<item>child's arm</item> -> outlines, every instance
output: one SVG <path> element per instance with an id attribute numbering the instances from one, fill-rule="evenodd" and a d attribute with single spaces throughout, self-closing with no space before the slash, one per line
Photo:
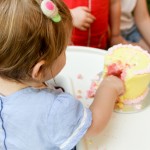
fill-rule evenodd
<path id="1" fill-rule="evenodd" d="M 150 18 L 147 6 L 146 0 L 137 0 L 137 2 L 134 12 L 134 16 L 137 27 L 145 40 L 149 46 L 150 48 L 150 32 L 149 27 L 150 29 Z"/>
<path id="2" fill-rule="evenodd" d="M 121 43 L 123 44 L 127 44 L 128 42 L 121 36 L 120 31 L 120 22 L 121 8 L 121 4 L 120 0 L 111 0 L 110 3 L 110 24 L 111 36 L 110 45 L 113 45 Z"/>
<path id="3" fill-rule="evenodd" d="M 93 23 L 96 18 L 92 15 L 88 7 L 75 7 L 77 8 L 70 9 L 73 19 L 73 25 L 77 28 L 84 31 L 85 29 L 86 31 L 88 27 L 89 28 L 91 23 Z"/>
<path id="4" fill-rule="evenodd" d="M 100 85 L 96 93 L 95 98 L 93 102 L 90 107 L 90 109 L 92 112 L 92 123 L 86 134 L 86 137 L 93 136 L 94 136 L 101 132 L 108 122 L 111 116 L 112 112 L 114 108 L 114 105 L 119 95 L 123 94 L 124 92 L 124 86 L 122 80 L 114 76 L 109 76 L 104 79 Z"/>

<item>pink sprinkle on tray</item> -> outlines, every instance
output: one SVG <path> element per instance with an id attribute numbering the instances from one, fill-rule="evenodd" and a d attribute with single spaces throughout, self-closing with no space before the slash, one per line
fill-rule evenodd
<path id="1" fill-rule="evenodd" d="M 83 79 L 83 75 L 82 74 L 78 74 L 77 77 L 77 79 Z"/>
<path id="2" fill-rule="evenodd" d="M 81 99 L 84 98 L 80 95 L 77 95 L 76 97 L 77 99 Z"/>

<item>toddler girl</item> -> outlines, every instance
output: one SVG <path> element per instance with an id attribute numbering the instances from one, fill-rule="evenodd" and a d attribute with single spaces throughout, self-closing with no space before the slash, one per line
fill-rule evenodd
<path id="1" fill-rule="evenodd" d="M 67 93 L 48 89 L 45 83 L 48 80 L 53 78 L 61 71 L 65 64 L 66 59 L 65 52 L 71 34 L 72 26 L 72 20 L 70 12 L 64 3 L 60 0 L 8 0 L 0 0 L 0 32 L 1 36 L 0 41 L 0 150 L 69 150 L 73 148 L 84 135 L 91 136 L 98 134 L 106 125 L 112 113 L 115 101 L 119 95 L 123 94 L 124 88 L 122 81 L 118 78 L 113 76 L 108 77 L 103 80 L 97 91 L 94 101 L 89 109 L 84 107 L 81 102 L 77 100 L 71 95 Z"/>

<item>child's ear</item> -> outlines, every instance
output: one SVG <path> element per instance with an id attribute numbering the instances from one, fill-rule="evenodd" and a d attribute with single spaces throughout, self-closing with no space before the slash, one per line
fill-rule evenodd
<path id="1" fill-rule="evenodd" d="M 40 61 L 33 67 L 32 74 L 32 78 L 38 80 L 40 80 L 42 76 L 42 69 L 40 69 L 44 66 L 45 62 L 46 61 L 42 60 Z"/>

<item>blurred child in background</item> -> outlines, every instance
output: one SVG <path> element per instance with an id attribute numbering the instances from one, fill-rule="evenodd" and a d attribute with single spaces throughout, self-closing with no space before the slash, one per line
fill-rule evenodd
<path id="1" fill-rule="evenodd" d="M 109 32 L 111 31 L 113 35 L 117 35 L 120 34 L 119 24 L 120 18 L 120 0 L 64 0 L 64 1 L 68 6 L 70 9 L 73 19 L 73 24 L 75 28 L 74 29 L 72 35 L 72 39 L 71 44 L 81 46 L 86 46 L 104 49 L 107 49 L 109 40 Z M 109 24 L 109 16 L 111 16 L 111 22 L 111 26 L 110 27 Z M 122 36 L 118 37 L 118 41 L 122 42 Z M 110 28 L 110 30 L 109 31 L 109 26 Z"/>
<path id="2" fill-rule="evenodd" d="M 150 29 L 149 31 L 150 25 L 150 18 L 147 6 L 147 4 L 146 0 L 121 0 L 121 14 L 120 25 L 121 35 L 123 36 L 127 43 L 132 43 L 130 44 L 138 45 L 147 50 L 150 52 Z M 118 43 L 117 39 L 112 39 L 111 42 L 112 45 L 117 44 L 119 44 Z"/>

